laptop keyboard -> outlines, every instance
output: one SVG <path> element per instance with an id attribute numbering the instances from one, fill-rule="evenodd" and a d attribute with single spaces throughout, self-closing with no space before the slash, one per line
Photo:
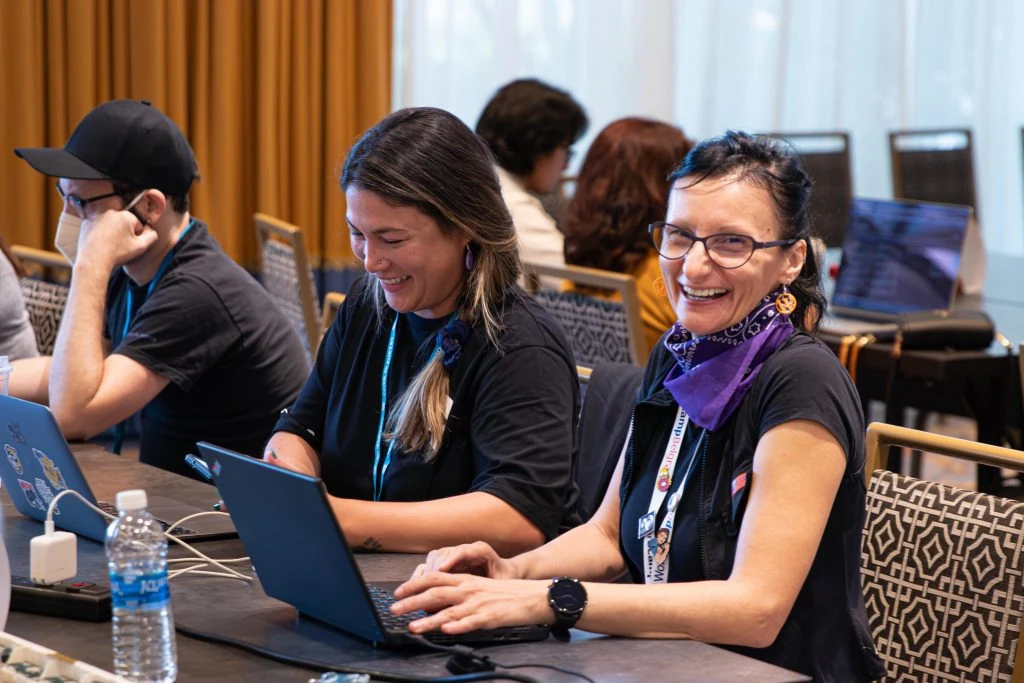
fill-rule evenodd
<path id="1" fill-rule="evenodd" d="M 376 611 L 381 621 L 387 630 L 391 631 L 408 632 L 408 624 L 415 620 L 429 615 L 424 611 L 417 611 L 401 615 L 394 615 L 390 610 L 390 606 L 397 601 L 392 593 L 372 584 L 368 584 L 367 588 Z"/>
<path id="2" fill-rule="evenodd" d="M 180 526 L 174 528 L 170 533 L 172 536 L 181 537 L 193 536 L 199 534 L 196 530 L 186 527 Z M 119 516 L 119 512 L 115 505 L 105 501 L 97 501 L 96 506 L 103 511 L 115 517 Z M 162 530 L 166 532 L 171 524 L 161 519 L 156 519 L 157 523 L 161 526 Z"/>

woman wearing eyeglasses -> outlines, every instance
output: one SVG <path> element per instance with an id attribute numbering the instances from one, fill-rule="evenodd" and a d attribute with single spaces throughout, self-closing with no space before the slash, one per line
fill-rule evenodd
<path id="1" fill-rule="evenodd" d="M 691 638 L 722 645 L 823 681 L 871 680 L 884 674 L 867 627 L 859 574 L 859 546 L 865 508 L 863 418 L 855 388 L 830 350 L 810 335 L 825 309 L 814 256 L 807 244 L 812 232 L 807 212 L 811 183 L 797 160 L 774 141 L 730 132 L 699 144 L 672 175 L 666 221 L 651 226 L 670 300 L 678 319 L 649 360 L 643 388 L 617 468 L 600 509 L 588 523 L 531 552 L 503 561 L 484 543 L 433 551 L 398 593 L 397 613 L 423 608 L 433 613 L 412 623 L 415 633 L 438 628 L 449 633 L 510 624 L 549 623 L 558 635 L 570 627 L 633 637 Z M 636 585 L 607 584 L 627 572 Z"/>

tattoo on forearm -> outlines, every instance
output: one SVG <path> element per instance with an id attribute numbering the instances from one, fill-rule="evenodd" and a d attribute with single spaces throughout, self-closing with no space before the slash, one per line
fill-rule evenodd
<path id="1" fill-rule="evenodd" d="M 359 547 L 362 549 L 372 551 L 380 551 L 382 548 L 382 544 L 376 539 L 372 537 L 366 538 Z"/>

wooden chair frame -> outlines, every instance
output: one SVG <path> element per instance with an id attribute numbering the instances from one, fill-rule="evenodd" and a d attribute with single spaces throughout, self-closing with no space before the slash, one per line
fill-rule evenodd
<path id="1" fill-rule="evenodd" d="M 576 368 L 578 380 L 580 384 L 588 384 L 593 373 L 593 369 L 588 367 L 577 365 Z"/>
<path id="2" fill-rule="evenodd" d="M 262 213 L 255 213 L 254 217 L 261 271 L 264 272 L 263 255 L 263 244 L 271 236 L 279 238 L 294 249 L 299 296 L 310 353 L 315 357 L 321 336 L 320 325 L 315 309 L 315 295 L 309 276 L 311 270 L 302 230 L 297 226 Z"/>
<path id="3" fill-rule="evenodd" d="M 321 336 L 325 334 L 329 328 L 333 323 L 338 311 L 345 300 L 346 296 L 344 293 L 336 292 L 327 292 L 324 297 L 321 309 L 322 309 L 320 326 L 321 328 Z"/>
<path id="4" fill-rule="evenodd" d="M 893 446 L 902 446 L 962 459 L 981 464 L 1016 470 L 1024 470 L 1024 452 L 1012 449 L 922 431 L 894 425 L 875 422 L 868 426 L 866 436 L 866 445 L 865 482 L 870 484 L 872 474 L 875 470 L 884 469 L 889 448 Z"/>
<path id="5" fill-rule="evenodd" d="M 69 279 L 72 266 L 63 255 L 55 251 L 51 251 L 20 245 L 11 245 L 11 252 L 22 262 L 36 265 L 44 268 L 50 268 L 58 270 L 62 272 L 67 272 Z"/>
<path id="6" fill-rule="evenodd" d="M 572 265 L 557 266 L 524 261 L 523 266 L 526 273 L 528 282 L 535 281 L 540 277 L 560 278 L 584 287 L 590 287 L 614 291 L 620 295 L 624 308 L 629 339 L 629 349 L 632 363 L 645 366 L 649 350 L 646 346 L 635 279 L 632 275 Z"/>

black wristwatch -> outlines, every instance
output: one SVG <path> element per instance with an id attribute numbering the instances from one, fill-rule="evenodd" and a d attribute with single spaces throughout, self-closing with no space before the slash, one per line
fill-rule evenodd
<path id="1" fill-rule="evenodd" d="M 554 611 L 555 621 L 551 628 L 552 634 L 557 638 L 564 641 L 569 639 L 569 630 L 573 628 L 582 615 L 587 603 L 587 594 L 585 588 L 577 579 L 569 577 L 554 577 L 548 588 L 548 603 Z"/>

